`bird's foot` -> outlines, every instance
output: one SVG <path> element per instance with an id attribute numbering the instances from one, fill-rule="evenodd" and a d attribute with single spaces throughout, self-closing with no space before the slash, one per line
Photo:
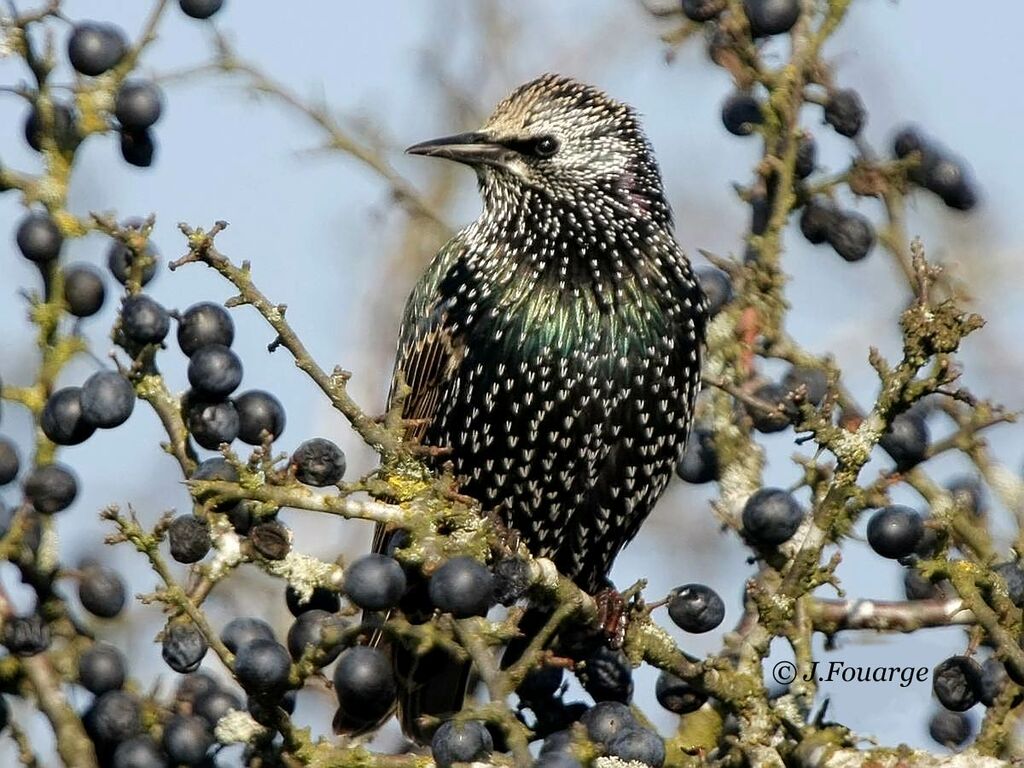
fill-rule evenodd
<path id="1" fill-rule="evenodd" d="M 429 446 L 413 441 L 405 444 L 410 454 L 414 456 L 430 458 L 436 458 L 452 454 L 452 448 L 445 446 Z"/>
<path id="2" fill-rule="evenodd" d="M 624 643 L 627 625 L 626 603 L 621 594 L 613 588 L 609 587 L 597 593 L 594 597 L 598 612 L 598 625 L 605 635 L 608 643 L 611 647 L 617 649 L 621 647 Z"/>
<path id="3" fill-rule="evenodd" d="M 490 509 L 485 514 L 485 518 L 495 534 L 501 548 L 506 556 L 514 556 L 519 550 L 522 541 L 520 533 L 516 528 L 511 527 L 501 509 Z"/>

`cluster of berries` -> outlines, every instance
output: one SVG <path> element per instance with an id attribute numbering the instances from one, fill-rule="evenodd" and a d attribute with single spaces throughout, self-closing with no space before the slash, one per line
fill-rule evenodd
<path id="1" fill-rule="evenodd" d="M 139 167 L 149 167 L 153 163 L 156 152 L 156 144 L 152 129 L 163 113 L 163 98 L 160 89 L 150 80 L 128 79 L 121 83 L 114 97 L 112 114 L 116 122 L 114 126 L 119 135 L 122 156 L 127 163 Z M 132 48 L 124 31 L 112 23 L 84 21 L 74 24 L 67 41 L 67 58 L 74 70 L 81 76 L 92 78 L 100 77 L 117 68 L 132 57 Z M 46 108 L 34 103 L 25 121 L 24 134 L 27 142 L 35 151 L 42 151 L 46 134 L 52 137 L 58 150 L 65 151 L 73 149 L 81 139 L 76 113 L 71 103 L 52 99 Z M 224 0 L 179 0 L 180 9 L 188 16 L 198 19 L 208 19 L 220 9 Z"/>
<path id="2" fill-rule="evenodd" d="M 894 142 L 895 159 L 907 160 L 906 177 L 912 183 L 932 191 L 951 208 L 968 211 L 977 203 L 977 191 L 968 169 L 962 161 L 914 128 L 905 128 L 897 133 Z M 869 254 L 876 241 L 874 226 L 868 218 L 858 212 L 841 208 L 825 195 L 808 195 L 798 184 L 798 204 L 803 206 L 800 221 L 801 233 L 813 244 L 827 243 L 847 262 L 858 262 Z M 750 36 L 756 40 L 790 32 L 801 17 L 800 0 L 743 0 L 742 7 Z M 838 134 L 850 139 L 858 139 L 867 120 L 867 111 L 856 90 L 829 86 L 821 102 L 823 121 Z M 737 136 L 753 136 L 765 121 L 766 104 L 751 89 L 744 89 L 729 95 L 722 105 L 721 118 L 726 131 Z M 690 21 L 708 24 L 711 58 L 717 62 L 726 61 L 719 54 L 730 43 L 723 29 L 723 16 L 732 13 L 726 0 L 681 0 L 681 11 Z M 804 133 L 796 148 L 795 175 L 801 183 L 817 170 L 817 145 L 811 133 Z M 754 194 L 750 202 L 754 209 L 752 235 L 762 234 L 772 197 Z"/>

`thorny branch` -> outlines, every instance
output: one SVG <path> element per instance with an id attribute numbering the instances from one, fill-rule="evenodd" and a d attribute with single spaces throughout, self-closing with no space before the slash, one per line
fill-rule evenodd
<path id="1" fill-rule="evenodd" d="M 248 262 L 238 268 L 216 250 L 213 244 L 215 236 L 227 226 L 225 222 L 217 222 L 208 233 L 182 225 L 181 229 L 189 241 L 190 253 L 169 266 L 174 269 L 191 262 L 200 261 L 215 269 L 239 290 L 238 296 L 228 302 L 229 306 L 251 305 L 260 313 L 277 333 L 277 337 L 268 348 L 272 351 L 281 345 L 295 358 L 295 364 L 312 379 L 336 409 L 346 417 L 360 436 L 371 446 L 377 448 L 386 456 L 392 455 L 400 448 L 395 436 L 362 411 L 347 393 L 347 384 L 350 374 L 337 367 L 329 374 L 315 362 L 285 318 L 286 306 L 273 304 L 252 284 Z"/>

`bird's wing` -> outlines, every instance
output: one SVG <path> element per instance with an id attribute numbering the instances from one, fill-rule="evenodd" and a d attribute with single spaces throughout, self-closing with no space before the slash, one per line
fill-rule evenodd
<path id="1" fill-rule="evenodd" d="M 403 329 L 389 397 L 389 408 L 403 386 L 407 388 L 402 408 L 402 417 L 412 422 L 406 430 L 407 439 L 420 441 L 437 414 L 442 397 L 457 370 L 463 356 L 464 343 L 449 320 L 448 308 L 436 304 L 427 315 L 421 318 L 410 329 Z"/>
<path id="2" fill-rule="evenodd" d="M 453 272 L 461 272 L 459 265 L 465 250 L 457 236 L 442 248 L 413 290 L 405 307 L 388 401 L 389 410 L 403 387 L 402 417 L 410 422 L 406 431 L 407 440 L 421 440 L 437 417 L 445 393 L 453 382 L 464 353 L 464 339 L 456 324 L 447 295 L 441 287 Z M 373 552 L 384 552 L 390 533 L 381 525 L 377 525 L 373 540 Z"/>
<path id="3" fill-rule="evenodd" d="M 443 289 L 454 273 L 465 274 L 462 262 L 466 249 L 457 235 L 441 249 L 414 289 L 406 305 L 400 334 L 396 360 L 388 402 L 389 408 L 403 383 L 408 388 L 402 411 L 403 418 L 422 422 L 411 426 L 409 436 L 412 440 L 421 438 L 437 414 L 443 391 L 451 381 L 462 358 L 463 343 L 452 310 L 453 300 Z"/>

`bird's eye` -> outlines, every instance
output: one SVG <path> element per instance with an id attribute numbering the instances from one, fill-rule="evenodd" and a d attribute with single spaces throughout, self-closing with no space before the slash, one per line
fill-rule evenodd
<path id="1" fill-rule="evenodd" d="M 554 137 L 549 135 L 540 138 L 535 142 L 534 149 L 534 153 L 538 156 L 544 158 L 548 158 L 556 154 L 559 148 L 559 141 Z"/>

